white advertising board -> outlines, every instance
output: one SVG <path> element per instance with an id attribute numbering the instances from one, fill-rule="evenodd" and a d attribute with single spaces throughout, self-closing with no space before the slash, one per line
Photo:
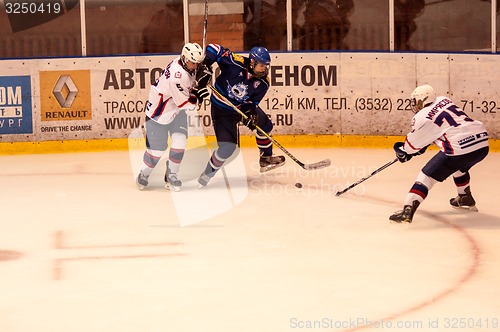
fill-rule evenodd
<path id="1" fill-rule="evenodd" d="M 410 109 L 410 93 L 418 85 L 427 83 L 434 87 L 438 95 L 449 95 L 470 117 L 485 122 L 492 138 L 499 138 L 500 130 L 497 114 L 500 110 L 500 96 L 497 88 L 500 82 L 500 59 L 497 55 L 467 54 L 359 53 L 315 52 L 311 53 L 273 53 L 270 75 L 271 88 L 260 105 L 274 123 L 274 134 L 305 134 L 324 135 L 333 134 L 356 135 L 404 135 L 408 131 L 413 114 Z M 150 86 L 174 56 L 125 56 L 121 57 L 14 60 L 0 61 L 0 142 L 65 140 L 126 139 L 133 129 L 143 124 L 145 104 Z M 191 135 L 213 135 L 209 103 L 206 99 L 199 112 L 192 112 L 189 117 Z M 251 134 L 247 128 L 241 127 L 241 134 Z"/>

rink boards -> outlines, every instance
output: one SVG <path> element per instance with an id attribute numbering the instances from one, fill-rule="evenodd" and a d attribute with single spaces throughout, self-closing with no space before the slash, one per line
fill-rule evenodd
<path id="1" fill-rule="evenodd" d="M 471 117 L 485 123 L 492 139 L 497 139 L 499 135 L 498 113 L 500 109 L 500 98 L 495 88 L 500 80 L 500 68 L 495 54 L 358 53 L 317 52 L 313 53 L 272 53 L 272 65 L 270 73 L 271 88 L 260 104 L 274 124 L 274 135 L 286 143 L 301 146 L 368 146 L 385 147 L 406 134 L 410 128 L 411 111 L 409 95 L 416 85 L 431 84 L 439 95 L 448 95 Z M 0 62 L 0 141 L 3 153 L 22 150 L 93 150 L 126 148 L 131 133 L 143 124 L 145 103 L 151 83 L 158 77 L 166 64 L 173 59 L 172 55 L 136 56 L 17 60 L 4 60 Z M 206 100 L 199 110 L 189 113 L 189 136 L 213 136 L 210 112 L 210 102 Z M 252 142 L 251 133 L 246 127 L 240 127 L 244 144 Z"/>

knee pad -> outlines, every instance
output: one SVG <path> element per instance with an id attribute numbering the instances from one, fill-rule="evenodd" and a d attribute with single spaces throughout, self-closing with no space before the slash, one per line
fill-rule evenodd
<path id="1" fill-rule="evenodd" d="M 186 147 L 187 138 L 185 134 L 174 132 L 176 133 L 172 133 L 171 138 L 171 148 L 178 149 L 185 149 Z"/>
<path id="2" fill-rule="evenodd" d="M 237 145 L 231 142 L 219 142 L 219 147 L 217 151 L 218 156 L 223 159 L 225 160 L 227 159 L 233 154 L 236 149 Z"/>
<path id="3" fill-rule="evenodd" d="M 428 191 L 429 190 L 437 183 L 437 181 L 428 176 L 421 171 L 420 172 L 417 177 L 415 182 L 418 182 L 422 184 L 427 187 Z"/>
<path id="4" fill-rule="evenodd" d="M 258 119 L 257 124 L 261 129 L 267 133 L 269 133 L 272 131 L 273 127 L 273 125 L 271 121 L 268 117 L 266 113 L 259 107 L 257 107 L 256 110 L 258 115 Z"/>

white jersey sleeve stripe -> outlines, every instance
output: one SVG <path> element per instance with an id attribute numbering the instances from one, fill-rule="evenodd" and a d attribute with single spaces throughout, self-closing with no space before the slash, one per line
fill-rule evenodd
<path id="1" fill-rule="evenodd" d="M 150 117 L 154 119 L 155 119 L 161 116 L 163 113 L 168 102 L 170 98 L 166 99 L 168 100 L 163 101 L 163 96 L 161 93 L 160 96 L 161 96 L 159 101 L 151 116 Z"/>
<path id="2" fill-rule="evenodd" d="M 446 134 L 444 134 L 442 135 L 443 139 L 442 142 L 442 146 L 444 150 L 444 154 L 445 153 L 449 155 L 453 155 L 454 154 L 454 150 L 452 145 L 450 141 L 448 139 Z"/>

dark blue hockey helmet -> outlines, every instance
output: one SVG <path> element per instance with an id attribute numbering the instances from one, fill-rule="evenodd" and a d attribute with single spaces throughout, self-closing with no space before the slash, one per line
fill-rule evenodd
<path id="1" fill-rule="evenodd" d="M 265 47 L 253 47 L 249 53 L 250 65 L 253 71 L 255 76 L 260 77 L 265 77 L 268 73 L 271 60 L 270 55 L 268 51 Z"/>
<path id="2" fill-rule="evenodd" d="M 249 54 L 249 58 L 254 61 L 265 65 L 269 65 L 271 61 L 270 55 L 268 51 L 265 47 L 255 47 L 250 50 Z"/>

